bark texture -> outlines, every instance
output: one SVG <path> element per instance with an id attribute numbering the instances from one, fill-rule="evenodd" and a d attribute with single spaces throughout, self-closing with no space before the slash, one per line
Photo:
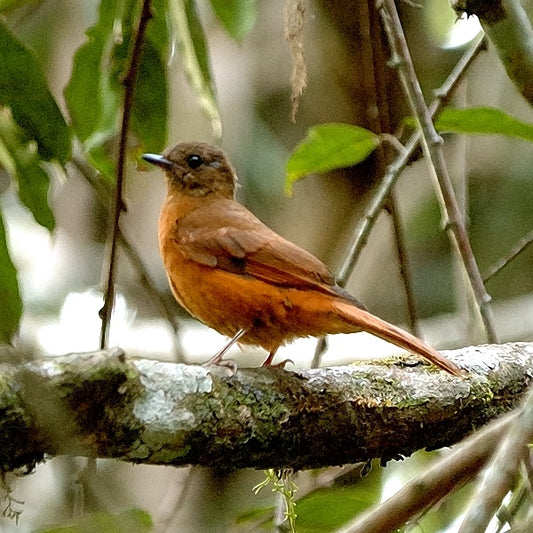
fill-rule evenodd
<path id="1" fill-rule="evenodd" d="M 313 468 L 380 458 L 384 461 L 408 455 L 419 449 L 433 449 L 453 444 L 475 429 L 517 405 L 531 380 L 533 369 L 533 343 L 512 343 L 504 345 L 477 346 L 444 353 L 470 373 L 464 378 L 453 377 L 415 358 L 400 358 L 298 372 L 264 368 L 242 369 L 232 376 L 225 369 L 167 363 L 150 360 L 128 360 L 120 350 L 72 355 L 36 362 L 0 365 L 0 467 L 3 471 L 31 467 L 48 455 L 69 454 L 114 458 L 134 462 L 171 465 L 195 464 L 221 468 Z"/>

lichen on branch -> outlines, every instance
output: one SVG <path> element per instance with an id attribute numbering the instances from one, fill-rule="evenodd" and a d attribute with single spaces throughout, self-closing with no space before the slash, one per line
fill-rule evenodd
<path id="1" fill-rule="evenodd" d="M 16 365 L 0 365 L 0 440 L 0 464 L 3 471 L 32 466 L 47 456 L 66 454 L 114 458 L 127 461 L 178 466 L 192 464 L 223 468 L 314 468 L 380 458 L 383 462 L 410 454 L 419 449 L 434 449 L 455 443 L 476 428 L 517 405 L 528 385 L 533 364 L 533 344 L 514 343 L 472 347 L 445 353 L 448 357 L 470 372 L 465 378 L 457 378 L 442 372 L 414 357 L 390 359 L 346 366 L 297 371 L 268 368 L 242 369 L 230 376 L 226 369 L 168 363 L 143 359 L 129 361 L 120 350 L 79 354 Z"/>

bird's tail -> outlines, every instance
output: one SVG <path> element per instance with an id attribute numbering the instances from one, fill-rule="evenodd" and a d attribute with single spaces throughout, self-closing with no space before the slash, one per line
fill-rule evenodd
<path id="1" fill-rule="evenodd" d="M 453 375 L 460 376 L 464 375 L 464 371 L 454 363 L 447 359 L 434 349 L 413 335 L 377 317 L 366 311 L 344 302 L 340 301 L 336 301 L 335 306 L 342 315 L 344 317 L 360 329 L 370 333 L 389 342 L 425 358 L 437 366 Z"/>

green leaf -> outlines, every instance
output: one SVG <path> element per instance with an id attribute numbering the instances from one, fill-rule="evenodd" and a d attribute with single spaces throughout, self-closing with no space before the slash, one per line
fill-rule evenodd
<path id="1" fill-rule="evenodd" d="M 195 3 L 191 0 L 172 0 L 169 4 L 170 19 L 174 27 L 174 31 L 181 54 L 183 64 L 190 83 L 197 96 L 201 107 L 211 122 L 211 127 L 216 138 L 220 138 L 222 133 L 222 125 L 220 115 L 216 101 L 213 81 L 209 64 L 209 59 L 206 38 L 197 13 Z"/>
<path id="2" fill-rule="evenodd" d="M 533 141 L 533 124 L 526 123 L 519 120 L 498 109 L 487 107 L 476 107 L 478 108 L 456 109 L 448 108 L 442 111 L 435 123 L 437 130 L 441 132 L 447 132 L 484 135 L 489 134 L 498 134 Z"/>
<path id="3" fill-rule="evenodd" d="M 49 175 L 43 170 L 35 142 L 27 143 L 21 130 L 14 122 L 9 109 L 0 107 L 0 167 L 4 167 L 13 180 L 19 199 L 31 212 L 36 221 L 50 231 L 54 230 L 55 224 L 54 215 L 48 203 Z"/>
<path id="4" fill-rule="evenodd" d="M 27 164 L 23 163 L 18 166 L 18 172 L 16 176 L 18 180 L 18 196 L 21 202 L 31 211 L 33 216 L 37 223 L 46 228 L 52 233 L 55 226 L 55 218 L 48 204 L 49 176 L 40 166 L 37 161 L 32 161 Z"/>
<path id="5" fill-rule="evenodd" d="M 151 41 L 147 40 L 144 45 L 141 57 L 137 82 L 134 95 L 134 102 L 132 107 L 131 128 L 140 142 L 140 151 L 158 153 L 166 147 L 167 133 L 168 101 L 168 92 L 165 65 L 162 58 Z"/>
<path id="6" fill-rule="evenodd" d="M 159 53 L 160 57 L 165 59 L 164 63 L 165 63 L 169 52 L 169 38 L 167 12 L 168 8 L 167 6 L 168 0 L 152 0 L 152 12 L 153 16 L 148 25 L 147 32 L 148 38 Z"/>
<path id="7" fill-rule="evenodd" d="M 17 331 L 22 314 L 23 307 L 19 289 L 16 270 L 11 260 L 8 249 L 3 219 L 0 211 L 0 292 L 1 296 L 0 301 L 0 343 L 9 343 L 14 335 Z"/>
<path id="8" fill-rule="evenodd" d="M 160 153 L 167 145 L 169 105 L 167 69 L 167 65 L 170 46 L 169 41 L 167 13 L 167 0 L 152 0 L 152 10 L 153 16 L 148 25 L 147 32 L 147 38 L 141 59 L 139 70 L 139 74 L 135 91 L 132 121 L 132 129 L 141 144 L 140 149 L 144 152 Z"/>
<path id="9" fill-rule="evenodd" d="M 336 530 L 358 514 L 366 510 L 374 504 L 379 493 L 379 485 L 375 483 L 367 483 L 365 479 L 363 483 L 346 487 L 335 486 L 315 490 L 296 502 L 296 530 L 300 533 L 326 533 Z M 235 520 L 236 524 L 256 523 L 261 525 L 265 531 L 271 530 L 272 522 L 273 507 L 266 507 L 249 510 L 238 515 Z M 326 514 L 323 509 L 329 510 Z"/>
<path id="10" fill-rule="evenodd" d="M 132 107 L 130 128 L 137 138 L 137 149 L 141 152 L 161 152 L 166 145 L 168 110 L 168 86 L 166 72 L 166 65 L 169 45 L 168 40 L 167 21 L 165 16 L 166 0 L 155 0 L 152 5 L 153 16 L 148 25 L 141 53 Z M 137 19 L 140 14 L 141 3 L 138 4 L 136 12 L 124 18 L 124 45 L 121 59 L 115 61 L 122 72 L 125 73 L 130 57 L 130 52 L 132 47 L 133 25 L 137 23 Z M 121 95 L 124 95 L 121 87 Z"/>
<path id="11" fill-rule="evenodd" d="M 114 30 L 119 7 L 123 7 L 123 3 L 112 0 L 101 0 L 97 22 L 86 31 L 87 40 L 77 51 L 74 58 L 72 74 L 64 93 L 74 131 L 84 145 L 92 164 L 111 180 L 114 175 L 114 165 L 111 159 L 113 155 L 113 141 L 118 128 L 119 110 L 119 84 L 111 82 L 111 54 L 113 47 Z"/>
<path id="12" fill-rule="evenodd" d="M 373 491 L 365 490 L 359 485 L 344 487 L 333 487 L 316 490 L 306 496 L 301 500 L 297 502 L 297 532 L 302 533 L 324 533 L 334 531 L 358 514 L 372 506 L 376 499 L 376 495 Z"/>
<path id="13" fill-rule="evenodd" d="M 257 8 L 255 0 L 210 0 L 211 5 L 219 21 L 231 37 L 240 43 L 247 34 L 251 31 L 255 24 L 257 16 Z"/>
<path id="14" fill-rule="evenodd" d="M 316 489 L 296 501 L 296 532 L 301 533 L 326 533 L 335 531 L 358 514 L 372 506 L 379 498 L 382 488 L 383 468 L 372 468 L 369 473 L 350 485 L 334 485 L 330 487 Z M 255 523 L 255 531 L 272 531 L 274 507 L 263 507 L 245 511 L 237 516 L 235 520 L 236 525 Z"/>
<path id="15" fill-rule="evenodd" d="M 0 12 L 5 14 L 18 8 L 28 4 L 36 3 L 41 0 L 0 0 Z"/>
<path id="16" fill-rule="evenodd" d="M 11 109 L 15 121 L 21 127 L 28 139 L 35 139 L 40 156 L 46 160 L 58 159 L 62 164 L 66 162 L 70 154 L 70 133 L 61 112 L 49 90 L 47 83 L 37 60 L 31 52 L 9 32 L 5 25 L 0 22 L 0 104 Z"/>
<path id="17" fill-rule="evenodd" d="M 149 514 L 139 509 L 132 509 L 116 515 L 109 513 L 97 512 L 86 515 L 76 522 L 71 525 L 39 528 L 32 533 L 147 533 L 153 530 L 153 525 L 152 520 Z"/>
<path id="18" fill-rule="evenodd" d="M 86 32 L 87 40 L 77 51 L 74 57 L 72 74 L 69 82 L 65 89 L 64 94 L 71 118 L 71 123 L 76 134 L 81 141 L 86 141 L 97 128 L 102 119 L 104 104 L 101 93 L 103 56 L 110 33 L 113 27 L 114 17 L 114 12 L 109 4 L 113 3 L 109 0 L 101 0 L 98 22 Z"/>
<path id="19" fill-rule="evenodd" d="M 310 173 L 319 173 L 354 165 L 366 159 L 380 143 L 380 138 L 370 131 L 360 127 L 341 123 L 330 123 L 312 127 L 308 131 L 306 139 L 296 147 L 287 164 L 286 190 L 290 194 L 294 182 Z"/>
<path id="20" fill-rule="evenodd" d="M 75 133 L 83 143 L 90 162 L 109 180 L 114 180 L 116 164 L 116 148 L 124 95 L 122 81 L 128 66 L 134 27 L 140 14 L 140 2 L 133 0 L 118 2 L 111 0 L 101 0 L 97 22 L 86 32 L 87 40 L 75 54 L 72 76 L 65 90 L 65 95 Z M 166 143 L 168 107 L 168 93 L 165 64 L 168 45 L 168 38 L 163 0 L 154 0 L 154 18 L 149 23 L 141 57 L 131 113 L 131 130 L 136 136 L 143 151 L 161 151 Z"/>

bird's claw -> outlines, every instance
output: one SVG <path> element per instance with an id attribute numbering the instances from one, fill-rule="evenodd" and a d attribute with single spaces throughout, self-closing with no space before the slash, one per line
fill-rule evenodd
<path id="1" fill-rule="evenodd" d="M 224 367 L 230 369 L 231 375 L 235 375 L 238 369 L 238 365 L 234 360 L 230 359 L 223 359 L 221 354 L 217 354 L 201 366 L 205 367 L 214 366 Z"/>
<path id="2" fill-rule="evenodd" d="M 294 361 L 290 359 L 286 359 L 278 363 L 274 364 L 268 363 L 266 360 L 262 365 L 262 367 L 273 368 L 277 368 L 284 369 L 286 364 L 290 363 L 294 365 Z"/>

